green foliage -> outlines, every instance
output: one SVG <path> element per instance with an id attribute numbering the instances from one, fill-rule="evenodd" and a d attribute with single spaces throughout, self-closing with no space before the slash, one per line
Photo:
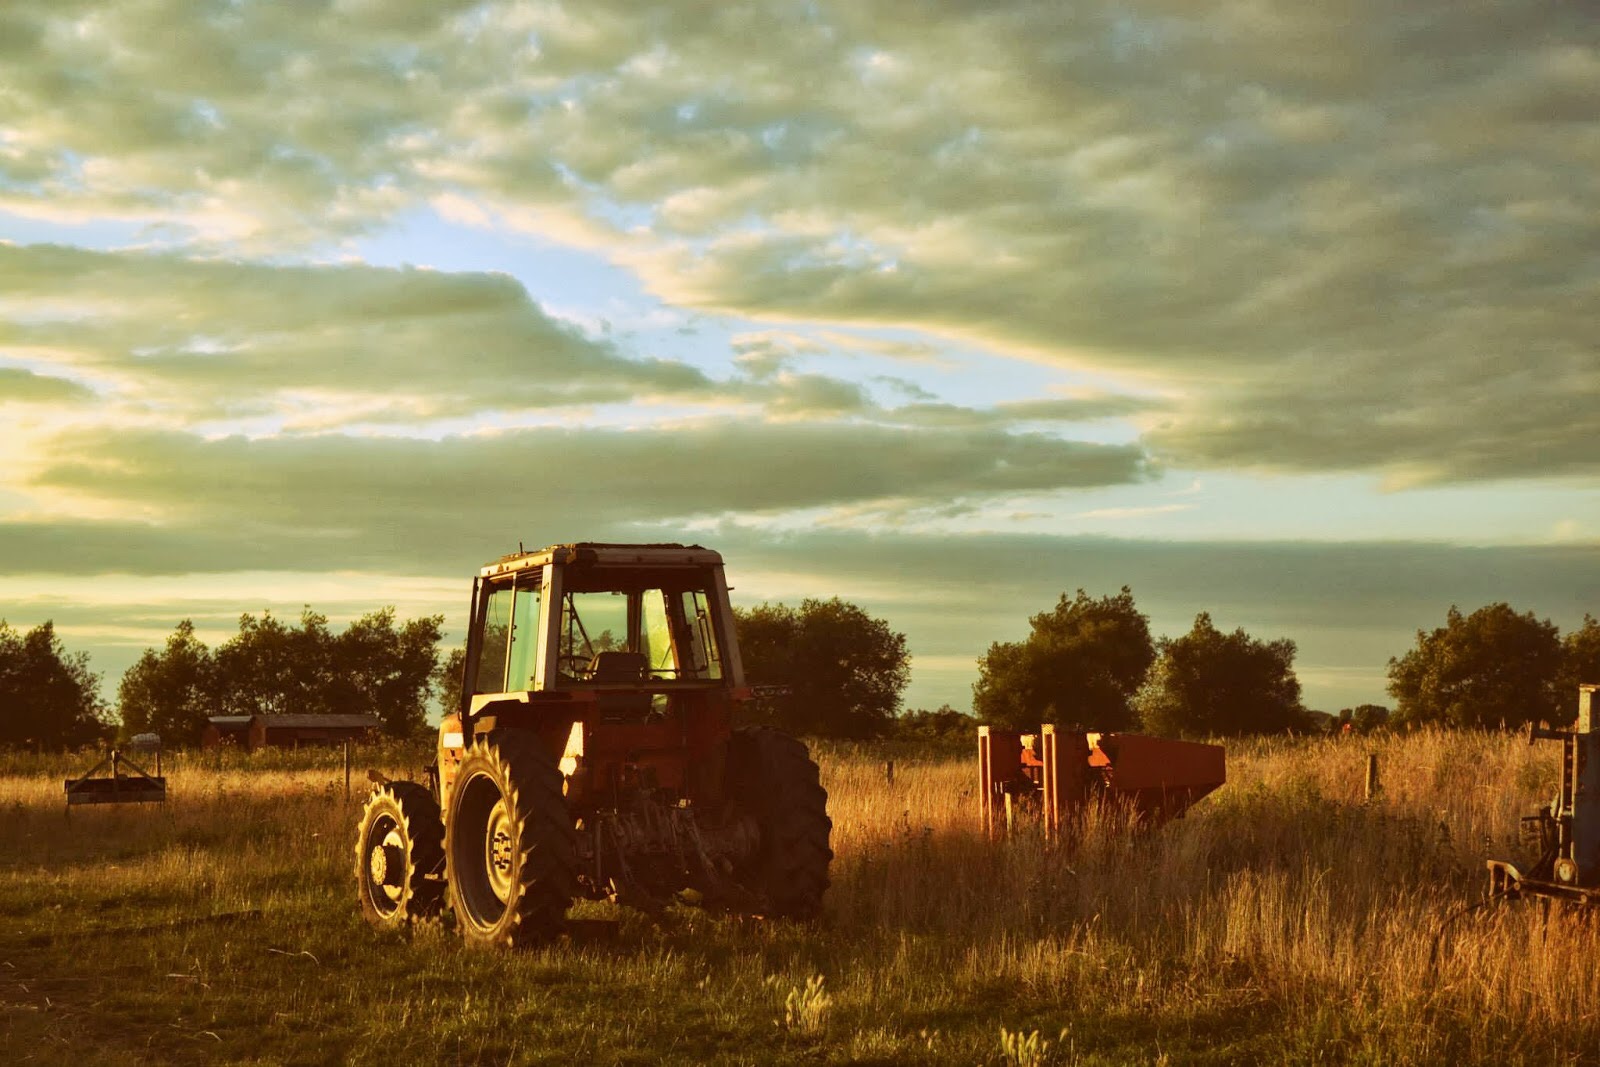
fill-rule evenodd
<path id="1" fill-rule="evenodd" d="M 378 717 L 387 735 L 404 738 L 422 729 L 438 669 L 438 649 L 443 616 L 430 616 L 398 623 L 392 606 L 364 615 L 337 635 L 329 629 L 326 617 L 307 607 L 298 626 L 288 626 L 268 612 L 241 615 L 238 634 L 211 651 L 194 634 L 192 622 L 181 621 L 163 651 L 148 650 L 125 674 L 119 687 L 119 703 L 126 733 L 154 730 L 171 744 L 197 743 L 208 716 L 305 713 L 368 714 Z"/>
<path id="2" fill-rule="evenodd" d="M 982 722 L 1025 729 L 1046 722 L 1119 730 L 1133 721 L 1131 702 L 1156 656 L 1146 616 L 1136 610 L 1130 589 L 1124 586 L 1116 596 L 1090 598 L 1081 588 L 1070 601 L 1064 592 L 1053 610 L 1030 618 L 1030 635 L 1020 642 L 994 643 L 978 662 L 979 678 L 973 687 L 975 712 Z"/>
<path id="3" fill-rule="evenodd" d="M 1390 723 L 1392 715 L 1391 710 L 1383 705 L 1369 704 L 1363 704 L 1353 707 L 1341 709 L 1333 719 L 1330 729 L 1337 732 L 1343 732 L 1347 727 L 1350 733 L 1368 733 L 1387 727 Z"/>
<path id="4" fill-rule="evenodd" d="M 207 692 L 214 714 L 242 716 L 261 714 L 315 713 L 327 710 L 318 693 L 318 682 L 330 672 L 326 647 L 329 637 L 325 618 L 306 608 L 302 613 L 302 625 L 296 630 L 264 611 L 259 619 L 247 613 L 240 617 L 238 633 L 214 651 Z"/>
<path id="5" fill-rule="evenodd" d="M 1291 666 L 1297 649 L 1292 639 L 1264 641 L 1250 637 L 1241 627 L 1228 635 L 1216 629 L 1208 613 L 1200 613 L 1189 633 L 1175 639 L 1163 638 L 1159 644 L 1159 656 L 1135 702 L 1146 729 L 1156 734 L 1174 736 L 1215 735 L 1232 736 L 1306 728 L 1306 718 L 1300 699 L 1300 686 Z"/>
<path id="6" fill-rule="evenodd" d="M 891 630 L 887 623 L 838 598 L 827 600 L 805 599 L 798 610 L 782 604 L 764 604 L 734 613 L 745 674 L 752 683 L 787 687 L 788 693 L 765 702 L 764 718 L 772 724 L 794 733 L 850 738 L 877 737 L 889 731 L 909 677 L 910 658 L 904 635 Z"/>
<path id="7" fill-rule="evenodd" d="M 933 711 L 918 709 L 903 713 L 895 719 L 893 738 L 901 741 L 954 742 L 971 745 L 976 737 L 977 718 L 956 710 L 946 703 Z"/>
<path id="8" fill-rule="evenodd" d="M 211 710 L 211 682 L 212 662 L 209 650 L 195 635 L 192 621 L 185 619 L 179 623 L 161 653 L 146 648 L 139 661 L 123 673 L 118 692 L 118 704 L 125 736 L 152 731 L 169 743 L 197 740 Z"/>
<path id="9" fill-rule="evenodd" d="M 401 738 L 420 731 L 426 724 L 428 704 L 438 666 L 438 648 L 443 622 L 442 614 L 409 620 L 397 626 L 394 607 L 387 607 L 358 618 L 330 642 L 328 687 L 333 711 L 372 714 L 381 720 L 386 734 Z"/>
<path id="10" fill-rule="evenodd" d="M 1396 719 L 1409 725 L 1432 724 L 1485 728 L 1519 726 L 1532 721 L 1570 722 L 1575 714 L 1575 700 L 1559 689 L 1564 656 L 1556 625 L 1500 602 L 1483 607 L 1464 617 L 1454 605 L 1448 611 L 1446 625 L 1430 632 L 1418 630 L 1416 647 L 1388 663 L 1389 691 L 1397 700 Z M 1587 637 L 1574 644 L 1587 647 Z"/>
<path id="11" fill-rule="evenodd" d="M 1577 687 L 1581 684 L 1600 684 L 1600 621 L 1591 615 L 1585 613 L 1583 626 L 1566 634 L 1563 640 L 1563 662 L 1558 681 L 1558 697 L 1575 705 Z"/>
<path id="12" fill-rule="evenodd" d="M 433 676 L 433 685 L 438 697 L 439 704 L 445 714 L 449 714 L 458 711 L 460 707 L 466 655 L 465 645 L 452 649 L 438 667 Z"/>
<path id="13" fill-rule="evenodd" d="M 58 750 L 95 743 L 109 735 L 105 704 L 99 694 L 99 676 L 90 671 L 86 653 L 67 653 L 49 620 L 24 634 L 0 619 L 0 747 L 24 746 Z"/>

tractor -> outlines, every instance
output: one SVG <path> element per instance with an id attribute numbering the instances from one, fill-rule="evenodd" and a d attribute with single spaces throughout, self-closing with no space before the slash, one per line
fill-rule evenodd
<path id="1" fill-rule="evenodd" d="M 510 554 L 482 568 L 474 582 L 460 701 L 442 720 L 429 782 L 381 781 L 364 806 L 358 828 L 355 871 L 362 913 L 377 927 L 394 928 L 439 915 L 448 904 L 460 934 L 470 944 L 515 947 L 548 942 L 567 929 L 566 911 L 577 898 L 605 899 L 655 912 L 674 900 L 699 902 L 746 914 L 807 919 L 817 916 L 828 881 L 831 824 L 817 767 L 803 743 L 769 728 L 735 725 L 760 694 L 745 683 L 721 555 L 697 545 L 575 543 Z"/>

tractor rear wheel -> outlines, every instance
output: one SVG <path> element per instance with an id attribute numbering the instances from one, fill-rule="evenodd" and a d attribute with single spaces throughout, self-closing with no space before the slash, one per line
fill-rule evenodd
<path id="1" fill-rule="evenodd" d="M 443 827 L 438 806 L 427 787 L 414 782 L 389 782 L 378 787 L 365 804 L 358 825 L 355 871 L 362 913 L 368 921 L 381 928 L 397 928 L 413 921 L 434 917 L 441 911 L 444 885 L 439 877 L 443 866 Z"/>
<path id="2" fill-rule="evenodd" d="M 577 891 L 575 835 L 563 792 L 564 775 L 534 735 L 520 730 L 502 729 L 474 741 L 460 764 L 449 802 L 445 848 L 451 901 L 461 933 L 469 944 L 518 947 L 550 940 L 563 931 L 565 914 Z"/>
<path id="3" fill-rule="evenodd" d="M 735 729 L 729 745 L 729 796 L 737 810 L 755 819 L 760 831 L 760 845 L 756 853 L 735 870 L 739 881 L 765 899 L 765 915 L 809 919 L 818 915 L 828 882 L 828 867 L 833 855 L 829 842 L 832 823 L 826 811 L 827 794 L 819 782 L 818 769 L 804 744 L 778 731 L 759 727 Z"/>

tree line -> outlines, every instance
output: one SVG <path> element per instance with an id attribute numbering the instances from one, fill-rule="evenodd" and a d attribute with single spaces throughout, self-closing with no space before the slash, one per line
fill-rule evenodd
<path id="1" fill-rule="evenodd" d="M 1466 614 L 1451 606 L 1442 627 L 1417 631 L 1415 647 L 1388 661 L 1388 690 L 1396 706 L 1363 704 L 1331 716 L 1305 708 L 1293 666 L 1297 646 L 1287 638 L 1261 640 L 1240 629 L 1224 631 L 1203 611 L 1184 635 L 1155 638 L 1127 586 L 1117 593 L 1093 598 L 1082 589 L 1029 619 L 1029 631 L 1021 640 L 993 643 L 977 662 L 971 714 L 952 708 L 901 710 L 912 659 L 905 637 L 887 622 L 840 598 L 734 609 L 746 677 L 760 688 L 754 717 L 796 733 L 845 738 L 969 738 L 975 721 L 1022 729 L 1049 722 L 1100 730 L 1140 730 L 1166 736 L 1224 736 L 1323 729 L 1329 721 L 1361 730 L 1384 726 L 1516 727 L 1532 721 L 1571 723 L 1578 683 L 1600 681 L 1600 622 L 1591 616 L 1565 636 L 1550 622 L 1498 602 Z M 171 745 L 197 742 L 209 716 L 287 713 L 364 713 L 376 717 L 386 734 L 404 738 L 426 730 L 428 706 L 437 695 L 448 705 L 459 692 L 462 651 L 441 654 L 442 615 L 400 621 L 391 607 L 364 615 L 337 632 L 309 606 L 294 625 L 264 613 L 240 616 L 237 633 L 212 649 L 199 639 L 191 620 L 181 621 L 161 649 L 147 649 L 119 680 L 117 710 L 123 735 L 155 732 Z M 67 652 L 49 621 L 23 634 L 0 619 L 0 745 L 60 749 L 105 741 L 118 729 L 85 654 Z"/>
<path id="2" fill-rule="evenodd" d="M 442 615 L 398 622 L 393 607 L 363 615 L 336 634 L 324 616 L 307 608 L 294 626 L 265 613 L 241 615 L 237 634 L 212 649 L 199 639 L 191 620 L 181 620 L 162 649 L 147 649 L 119 680 L 117 706 L 122 734 L 157 733 L 169 744 L 197 743 L 209 716 L 290 713 L 353 713 L 374 715 L 391 736 L 409 736 L 425 728 L 429 699 L 435 688 Z M 100 692 L 101 676 L 90 671 L 86 654 L 67 652 L 49 621 L 23 635 L 0 619 L 0 747 L 63 749 L 103 742 L 119 731 Z"/>
<path id="3" fill-rule="evenodd" d="M 1019 642 L 993 644 L 981 660 L 973 707 L 979 720 L 1017 727 L 1057 721 L 1101 729 L 1137 728 L 1164 736 L 1224 736 L 1347 727 L 1358 732 L 1385 726 L 1518 727 L 1533 722 L 1569 725 L 1576 716 L 1576 689 L 1581 682 L 1600 683 L 1600 622 L 1588 614 L 1579 628 L 1563 636 L 1554 624 L 1500 602 L 1465 614 L 1452 605 L 1443 627 L 1417 631 L 1415 647 L 1387 662 L 1387 688 L 1396 706 L 1363 704 L 1331 714 L 1306 709 L 1294 671 L 1295 643 L 1290 639 L 1258 640 L 1240 629 L 1224 634 L 1203 611 L 1187 634 L 1153 640 L 1127 586 L 1117 595 L 1091 599 L 1081 588 L 1072 599 L 1063 594 L 1054 610 L 1031 617 L 1029 634 Z"/>
<path id="4" fill-rule="evenodd" d="M 330 629 L 327 617 L 306 607 L 296 625 L 286 624 L 269 613 L 241 615 L 237 634 L 211 650 L 196 635 L 192 621 L 181 621 L 160 652 L 149 648 L 121 678 L 118 693 L 123 729 L 129 733 L 154 732 L 171 743 L 194 743 L 211 715 L 366 714 L 377 718 L 385 734 L 404 738 L 424 729 L 436 675 L 443 618 L 441 614 L 399 622 L 392 606 L 364 615 L 337 633 Z"/>

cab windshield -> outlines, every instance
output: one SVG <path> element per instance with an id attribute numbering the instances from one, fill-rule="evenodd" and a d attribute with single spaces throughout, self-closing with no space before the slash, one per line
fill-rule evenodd
<path id="1" fill-rule="evenodd" d="M 717 680 L 722 677 L 721 653 L 713 620 L 710 591 L 700 583 L 658 582 L 629 587 L 627 583 L 612 582 L 622 588 L 583 588 L 592 582 L 574 582 L 562 598 L 557 667 L 562 682 L 591 684 Z"/>

